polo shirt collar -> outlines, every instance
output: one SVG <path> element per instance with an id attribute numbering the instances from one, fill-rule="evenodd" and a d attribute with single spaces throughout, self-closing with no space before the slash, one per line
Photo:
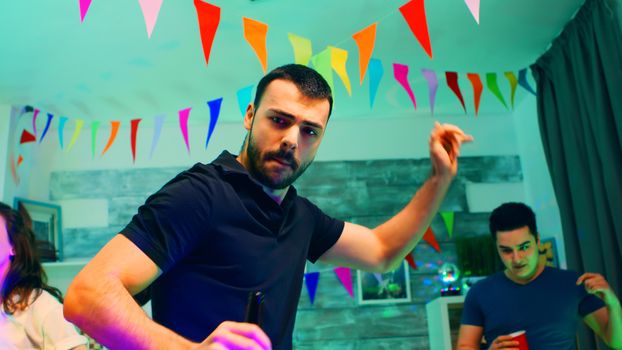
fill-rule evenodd
<path id="1" fill-rule="evenodd" d="M 247 170 L 236 158 L 237 156 L 232 154 L 225 149 L 212 163 L 222 172 L 223 176 L 236 175 L 241 175 L 246 177 L 250 180 L 255 184 L 261 188 L 261 191 L 265 193 L 261 184 L 249 174 Z M 297 196 L 297 192 L 293 185 L 290 186 L 283 200 L 282 205 L 283 206 L 289 207 L 289 203 Z"/>

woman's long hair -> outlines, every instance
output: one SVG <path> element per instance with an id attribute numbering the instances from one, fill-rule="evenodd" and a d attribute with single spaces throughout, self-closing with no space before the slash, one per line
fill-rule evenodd
<path id="1" fill-rule="evenodd" d="M 44 290 L 55 296 L 62 304 L 62 294 L 58 289 L 47 285 L 47 278 L 35 248 L 35 238 L 30 217 L 21 203 L 18 212 L 0 201 L 0 215 L 4 218 L 9 241 L 13 247 L 15 254 L 11 259 L 10 266 L 4 282 L 0 287 L 3 307 L 6 314 L 12 314 L 18 311 L 22 311 L 28 307 L 31 295 L 34 291 L 34 301 Z"/>

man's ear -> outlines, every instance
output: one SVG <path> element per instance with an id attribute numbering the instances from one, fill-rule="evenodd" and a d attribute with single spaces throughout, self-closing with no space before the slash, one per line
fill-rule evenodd
<path id="1" fill-rule="evenodd" d="M 253 103 L 249 103 L 246 110 L 244 118 L 244 126 L 246 130 L 250 130 L 252 125 L 254 114 L 254 107 Z"/>
<path id="2" fill-rule="evenodd" d="M 22 202 L 18 202 L 18 213 L 22 219 L 26 228 L 31 229 L 33 228 L 33 225 L 32 220 L 30 215 L 25 207 Z"/>

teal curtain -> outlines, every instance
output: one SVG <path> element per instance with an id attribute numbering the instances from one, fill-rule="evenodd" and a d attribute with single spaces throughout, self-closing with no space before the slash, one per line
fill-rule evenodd
<path id="1" fill-rule="evenodd" d="M 538 117 L 542 140 L 561 216 L 568 268 L 582 272 L 588 271 L 602 273 L 618 295 L 622 294 L 622 40 L 620 21 L 620 0 L 587 0 L 545 54 L 531 67 L 537 83 Z M 584 326 L 579 335 L 579 349 L 596 349 L 603 344 L 596 341 L 592 333 Z"/>

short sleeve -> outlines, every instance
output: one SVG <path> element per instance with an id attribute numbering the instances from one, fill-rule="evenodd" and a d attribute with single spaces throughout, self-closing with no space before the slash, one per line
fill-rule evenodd
<path id="1" fill-rule="evenodd" d="M 581 293 L 582 297 L 579 303 L 578 312 L 581 318 L 582 318 L 603 307 L 606 307 L 603 301 L 595 295 L 587 293 L 587 292 L 583 286 L 578 286 L 582 291 Z"/>
<path id="2" fill-rule="evenodd" d="M 468 325 L 478 326 L 483 327 L 484 323 L 484 319 L 483 315 L 478 299 L 478 289 L 475 284 L 468 292 L 463 305 L 463 309 L 462 313 L 461 324 Z"/>
<path id="3" fill-rule="evenodd" d="M 175 263 L 186 256 L 203 239 L 208 231 L 212 213 L 211 204 L 214 197 L 214 182 L 204 178 L 198 179 L 191 175 L 184 176 L 184 172 L 148 198 L 144 205 L 139 207 L 138 212 L 121 232 L 125 236 L 147 255 L 164 272 L 168 271 Z"/>
<path id="4" fill-rule="evenodd" d="M 310 247 L 307 256 L 308 260 L 314 263 L 328 250 L 335 244 L 341 235 L 345 224 L 342 220 L 335 219 L 327 215 L 316 206 L 310 202 L 307 201 L 310 209 L 309 209 L 314 218 L 314 222 L 316 223 L 314 232 L 310 243 Z"/>

